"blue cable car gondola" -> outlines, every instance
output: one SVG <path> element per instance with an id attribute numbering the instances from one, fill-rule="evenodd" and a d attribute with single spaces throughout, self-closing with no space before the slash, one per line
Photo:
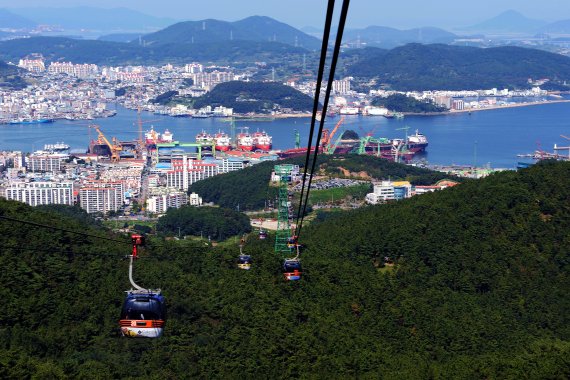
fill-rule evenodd
<path id="1" fill-rule="evenodd" d="M 250 255 L 247 255 L 243 253 L 243 248 L 246 242 L 246 235 L 244 234 L 240 241 L 239 247 L 240 255 L 238 256 L 237 265 L 239 269 L 247 270 L 251 270 L 252 259 Z"/>
<path id="2" fill-rule="evenodd" d="M 126 337 L 158 338 L 162 335 L 166 318 L 166 313 L 165 300 L 160 291 L 156 292 L 141 290 L 132 290 L 128 292 L 122 308 L 120 321 L 121 331 L 122 335 Z"/>
<path id="3" fill-rule="evenodd" d="M 238 268 L 245 270 L 250 270 L 251 268 L 252 261 L 251 256 L 241 254 L 238 258 Z"/>
<path id="4" fill-rule="evenodd" d="M 283 272 L 285 280 L 290 281 L 297 281 L 301 279 L 302 271 L 300 260 L 297 258 L 292 259 L 288 259 L 284 260 L 283 267 Z"/>
<path id="5" fill-rule="evenodd" d="M 292 236 L 288 238 L 287 239 L 287 243 L 286 243 L 288 248 L 292 249 L 296 247 L 297 243 L 297 236 Z"/>
<path id="6" fill-rule="evenodd" d="M 130 257 L 129 272 L 129 279 L 134 289 L 127 291 L 127 295 L 123 305 L 119 322 L 122 335 L 126 337 L 137 338 L 157 338 L 162 335 L 166 319 L 166 312 L 165 299 L 162 295 L 159 289 L 155 290 L 145 289 L 137 285 L 133 279 L 133 261 L 137 258 L 138 252 L 138 247 L 144 244 L 144 237 L 140 235 L 135 234 L 131 236 L 133 247 Z"/>

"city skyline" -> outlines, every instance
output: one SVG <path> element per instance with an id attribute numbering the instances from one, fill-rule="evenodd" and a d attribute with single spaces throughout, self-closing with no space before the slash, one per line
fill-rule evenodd
<path id="1" fill-rule="evenodd" d="M 570 18 L 570 2 L 563 0 L 545 0 L 539 3 L 530 1 L 504 0 L 498 3 L 492 0 L 481 0 L 476 3 L 468 3 L 449 0 L 442 0 L 435 3 L 428 3 L 418 0 L 411 0 L 395 3 L 382 3 L 372 0 L 356 0 L 351 3 L 348 22 L 348 27 L 359 28 L 371 25 L 379 25 L 400 28 L 408 28 L 426 26 L 433 26 L 445 28 L 454 28 L 479 23 L 495 16 L 502 12 L 512 9 L 522 13 L 527 17 L 547 21 L 556 21 Z M 233 21 L 254 15 L 268 16 L 299 28 L 308 26 L 319 27 L 323 22 L 326 5 L 325 0 L 290 0 L 286 2 L 268 2 L 260 0 L 244 0 L 238 3 L 230 0 L 210 0 L 207 7 L 177 0 L 165 0 L 159 3 L 150 2 L 144 3 L 133 0 L 114 1 L 108 0 L 28 0 L 20 1 L 15 8 L 13 1 L 0 0 L 0 7 L 11 10 L 30 7 L 43 7 L 62 8 L 84 6 L 110 9 L 124 7 L 157 17 L 168 17 L 177 21 L 206 19 L 211 18 Z"/>

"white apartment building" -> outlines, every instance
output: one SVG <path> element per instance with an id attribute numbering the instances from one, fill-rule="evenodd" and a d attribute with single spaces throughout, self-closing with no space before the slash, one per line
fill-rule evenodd
<path id="1" fill-rule="evenodd" d="M 184 205 L 188 204 L 188 197 L 186 193 L 180 192 L 172 192 L 172 193 L 149 197 L 146 202 L 147 207 L 147 211 L 153 213 L 162 213 L 166 212 L 170 208 L 179 208 Z"/>
<path id="2" fill-rule="evenodd" d="M 395 200 L 395 195 L 394 186 L 391 181 L 383 181 L 379 184 L 375 184 L 373 192 L 366 195 L 365 199 L 367 203 L 374 204 L 383 203 L 391 200 Z"/>
<path id="3" fill-rule="evenodd" d="M 226 173 L 233 171 L 236 171 L 241 170 L 245 168 L 245 163 L 241 160 L 230 160 L 226 158 L 224 158 L 219 162 L 218 169 L 219 174 Z"/>
<path id="4" fill-rule="evenodd" d="M 100 183 L 98 184 L 91 184 L 81 188 L 79 192 L 79 196 L 80 206 L 89 213 L 94 213 L 98 212 L 107 213 L 110 211 L 118 211 L 123 204 L 124 194 L 122 183 Z"/>
<path id="5" fill-rule="evenodd" d="M 199 73 L 203 72 L 203 65 L 198 63 L 192 63 L 190 64 L 186 64 L 184 67 L 184 71 L 187 73 L 193 73 L 191 74 Z"/>
<path id="6" fill-rule="evenodd" d="M 195 73 L 191 75 L 195 86 L 203 88 L 210 88 L 220 83 L 226 82 L 234 80 L 234 72 L 218 71 L 217 70 L 212 72 L 201 72 Z"/>
<path id="7" fill-rule="evenodd" d="M 32 206 L 52 204 L 58 204 L 73 205 L 73 182 L 13 182 L 8 184 L 4 193 L 6 199 L 14 200 L 25 203 Z"/>
<path id="8" fill-rule="evenodd" d="M 45 71 L 45 67 L 44 60 L 40 58 L 38 59 L 20 59 L 18 65 L 18 66 L 27 70 L 31 72 L 37 73 Z"/>
<path id="9" fill-rule="evenodd" d="M 189 186 L 196 182 L 219 174 L 218 164 L 214 163 L 205 163 L 204 161 L 188 159 L 184 157 L 180 160 L 173 160 L 172 163 L 173 170 L 167 171 L 167 187 L 177 188 L 184 191 L 188 190 Z"/>
<path id="10" fill-rule="evenodd" d="M 53 73 L 63 73 L 80 78 L 85 78 L 92 77 L 98 74 L 99 72 L 98 66 L 94 64 L 74 64 L 70 62 L 52 62 L 48 68 L 48 72 Z"/>
<path id="11" fill-rule="evenodd" d="M 348 77 L 341 80 L 334 80 L 332 86 L 332 92 L 335 94 L 343 95 L 348 94 L 351 90 L 351 83 L 352 77 Z"/>
<path id="12" fill-rule="evenodd" d="M 26 166 L 29 172 L 57 172 L 61 171 L 61 164 L 64 159 L 69 157 L 66 155 L 54 154 L 52 155 L 33 155 L 29 156 L 26 160 Z"/>
<path id="13" fill-rule="evenodd" d="M 202 204 L 202 198 L 196 193 L 192 192 L 189 197 L 191 206 L 201 206 Z"/>

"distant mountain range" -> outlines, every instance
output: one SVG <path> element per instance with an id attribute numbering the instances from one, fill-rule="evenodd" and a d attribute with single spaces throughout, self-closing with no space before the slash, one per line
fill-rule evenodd
<path id="1" fill-rule="evenodd" d="M 543 33 L 558 34 L 570 34 L 570 20 L 563 20 L 552 23 L 551 23 L 540 28 L 539 32 Z"/>
<path id="2" fill-rule="evenodd" d="M 490 19 L 474 25 L 466 27 L 461 29 L 465 31 L 489 33 L 524 33 L 529 34 L 537 32 L 542 27 L 543 27 L 549 23 L 541 20 L 532 19 L 525 16 L 519 12 L 512 10 L 508 10 Z"/>
<path id="3" fill-rule="evenodd" d="M 27 18 L 17 14 L 5 9 L 0 9 L 0 29 L 29 29 L 35 27 L 37 23 Z"/>
<path id="4" fill-rule="evenodd" d="M 213 43 L 217 42 L 241 40 L 267 42 L 279 42 L 311 50 L 320 49 L 321 43 L 318 39 L 288 25 L 264 16 L 252 16 L 241 20 L 232 22 L 211 19 L 198 21 L 190 21 L 180 22 L 154 33 L 148 34 L 142 37 L 146 46 L 161 45 L 185 42 L 190 43 Z"/>
<path id="5" fill-rule="evenodd" d="M 385 48 L 391 48 L 415 42 L 420 43 L 450 43 L 458 36 L 452 33 L 439 28 L 431 27 L 425 27 L 406 30 L 401 30 L 393 28 L 380 26 L 370 26 L 363 29 L 352 29 L 345 32 L 343 38 L 344 42 L 352 45 L 361 44 Z"/>
<path id="6" fill-rule="evenodd" d="M 33 20 L 33 25 L 27 25 L 24 27 L 32 27 L 40 24 L 45 25 L 56 25 L 66 30 L 72 30 L 89 29 L 101 31 L 124 30 L 133 30 L 146 31 L 155 30 L 167 26 L 177 21 L 170 18 L 162 18 L 151 16 L 134 10 L 118 7 L 120 8 L 105 9 L 93 7 L 80 6 L 78 7 L 59 8 L 47 7 L 39 7 L 17 8 L 10 9 L 11 12 L 22 17 L 26 20 Z"/>
<path id="7" fill-rule="evenodd" d="M 490 88 L 529 88 L 528 78 L 547 78 L 552 79 L 545 88 L 569 89 L 561 84 L 565 81 L 570 82 L 570 58 L 560 55 L 539 50 L 516 47 L 499 47 L 486 49 L 438 44 L 429 45 L 409 44 L 389 51 L 375 48 L 359 49 L 348 55 L 344 74 L 368 80 L 375 79 L 395 90 L 464 90 Z"/>

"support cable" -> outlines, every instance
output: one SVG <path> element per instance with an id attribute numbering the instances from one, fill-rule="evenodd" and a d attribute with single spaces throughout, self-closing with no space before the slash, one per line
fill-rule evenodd
<path id="1" fill-rule="evenodd" d="M 313 176 L 316 165 L 318 154 L 318 149 L 324 125 L 326 112 L 328 107 L 329 100 L 333 82 L 341 44 L 349 6 L 350 0 L 343 0 L 338 29 L 336 37 L 327 86 L 324 99 L 321 118 L 317 137 L 309 180 L 304 200 L 302 198 L 299 206 L 303 206 L 299 221 L 296 228 L 297 241 L 300 235 L 308 201 L 309 194 Z M 310 145 L 306 156 L 309 157 L 311 149 Z M 305 183 L 305 175 L 303 181 L 303 187 Z M 307 169 L 305 168 L 305 174 Z"/>
<path id="2" fill-rule="evenodd" d="M 77 231 L 69 230 L 56 227 L 34 222 L 4 216 L 0 214 L 0 219 L 30 225 L 37 227 L 59 231 L 78 235 L 82 236 L 95 238 L 114 242 L 124 244 L 131 244 L 127 241 L 109 238 Z"/>
<path id="3" fill-rule="evenodd" d="M 308 145 L 305 162 L 302 185 L 296 223 L 298 227 L 302 208 L 302 201 L 305 188 L 305 183 L 310 156 L 310 152 L 312 144 L 319 102 L 321 87 L 326 61 L 330 33 L 334 11 L 335 0 L 329 0 L 327 9 L 321 49 L 321 53 L 317 77 L 316 87 L 312 114 Z M 321 112 L 321 119 L 323 119 L 323 115 Z"/>

